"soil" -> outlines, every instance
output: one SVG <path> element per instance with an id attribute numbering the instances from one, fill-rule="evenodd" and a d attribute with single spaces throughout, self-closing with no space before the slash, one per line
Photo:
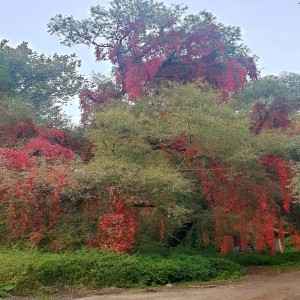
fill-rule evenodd
<path id="1" fill-rule="evenodd" d="M 260 300 L 265 300 L 269 299 L 276 300 L 300 300 L 300 271 L 276 274 L 272 273 L 270 269 L 252 268 L 248 270 L 250 274 L 244 277 L 240 280 L 218 285 L 202 285 L 176 286 L 168 285 L 164 287 L 154 288 L 148 288 L 141 290 L 125 290 L 114 288 L 105 289 L 100 291 L 78 291 L 73 293 L 63 294 L 58 293 L 47 297 L 20 297 L 12 296 L 7 299 L 14 300 L 40 299 L 51 300 L 110 300 L 199 300 L 240 299 L 247 300 L 251 299 Z"/>

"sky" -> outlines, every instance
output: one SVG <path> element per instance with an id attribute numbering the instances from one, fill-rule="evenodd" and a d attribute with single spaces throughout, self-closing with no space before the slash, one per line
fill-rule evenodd
<path id="1" fill-rule="evenodd" d="M 244 42 L 254 54 L 259 57 L 259 65 L 263 75 L 272 74 L 277 75 L 284 71 L 300 73 L 300 5 L 298 0 L 162 0 L 166 4 L 177 4 L 182 3 L 189 7 L 189 13 L 194 13 L 205 10 L 214 14 L 220 23 L 241 27 Z M 95 62 L 92 50 L 85 46 L 78 45 L 70 48 L 60 44 L 59 37 L 50 35 L 47 31 L 47 22 L 57 14 L 72 15 L 78 19 L 89 18 L 89 7 L 98 5 L 107 7 L 109 0 L 0 0 L 0 40 L 7 39 L 12 47 L 24 41 L 28 42 L 30 47 L 39 53 L 50 55 L 56 53 L 60 54 L 75 53 L 82 62 L 81 73 L 90 76 L 92 72 L 109 74 L 109 63 Z"/>

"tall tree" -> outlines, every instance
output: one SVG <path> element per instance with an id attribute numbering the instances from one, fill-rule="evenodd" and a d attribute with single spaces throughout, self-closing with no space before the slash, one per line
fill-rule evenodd
<path id="1" fill-rule="evenodd" d="M 116 87 L 112 90 L 120 97 L 126 94 L 130 100 L 134 100 L 151 90 L 163 81 L 177 81 L 185 83 L 194 81 L 201 77 L 223 92 L 223 101 L 233 96 L 244 87 L 248 79 L 256 79 L 258 74 L 254 58 L 242 41 L 240 28 L 219 24 L 213 15 L 205 11 L 190 16 L 186 12 L 188 8 L 180 5 L 165 6 L 165 4 L 151 0 L 112 0 L 108 9 L 99 6 L 91 7 L 91 17 L 80 21 L 73 18 L 60 15 L 52 18 L 48 26 L 50 34 L 57 34 L 63 38 L 62 43 L 68 46 L 76 44 L 83 44 L 94 47 L 96 60 L 109 60 L 113 66 L 113 74 Z M 99 98 L 89 95 L 82 98 L 83 106 L 88 106 L 87 102 L 103 102 L 103 96 Z M 111 93 L 107 93 L 107 98 L 111 97 Z"/>

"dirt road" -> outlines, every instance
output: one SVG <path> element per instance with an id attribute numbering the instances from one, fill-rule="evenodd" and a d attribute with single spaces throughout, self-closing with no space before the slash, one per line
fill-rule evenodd
<path id="1" fill-rule="evenodd" d="M 242 280 L 230 284 L 215 286 L 212 285 L 195 287 L 195 286 L 181 288 L 175 287 L 166 287 L 158 289 L 150 289 L 139 292 L 126 291 L 120 294 L 108 294 L 79 298 L 76 300 L 160 300 L 213 300 L 228 299 L 232 300 L 236 299 L 245 300 L 253 299 L 258 300 L 265 300 L 269 299 L 276 300 L 296 300 L 296 299 L 300 300 L 300 271 L 296 272 L 286 273 L 266 275 L 249 276 Z"/>

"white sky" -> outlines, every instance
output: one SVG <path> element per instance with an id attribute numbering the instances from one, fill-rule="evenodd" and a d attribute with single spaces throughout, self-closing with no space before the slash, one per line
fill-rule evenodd
<path id="1" fill-rule="evenodd" d="M 245 44 L 260 58 L 259 63 L 263 75 L 270 74 L 278 74 L 284 71 L 300 73 L 300 5 L 298 0 L 164 0 L 165 3 L 182 3 L 187 5 L 191 14 L 202 10 L 206 10 L 213 13 L 222 23 L 241 27 Z M 94 71 L 108 74 L 108 64 L 95 62 L 93 54 L 87 46 L 78 46 L 70 48 L 59 44 L 58 36 L 52 36 L 47 33 L 47 24 L 51 18 L 57 14 L 72 15 L 80 19 L 89 17 L 89 8 L 96 5 L 107 6 L 108 0 L 0 0 L 0 40 L 5 39 L 9 40 L 11 45 L 15 46 L 23 41 L 29 42 L 29 46 L 40 53 L 50 54 L 59 53 L 57 54 L 75 53 L 82 61 L 82 67 L 80 71 L 88 76 Z"/>

